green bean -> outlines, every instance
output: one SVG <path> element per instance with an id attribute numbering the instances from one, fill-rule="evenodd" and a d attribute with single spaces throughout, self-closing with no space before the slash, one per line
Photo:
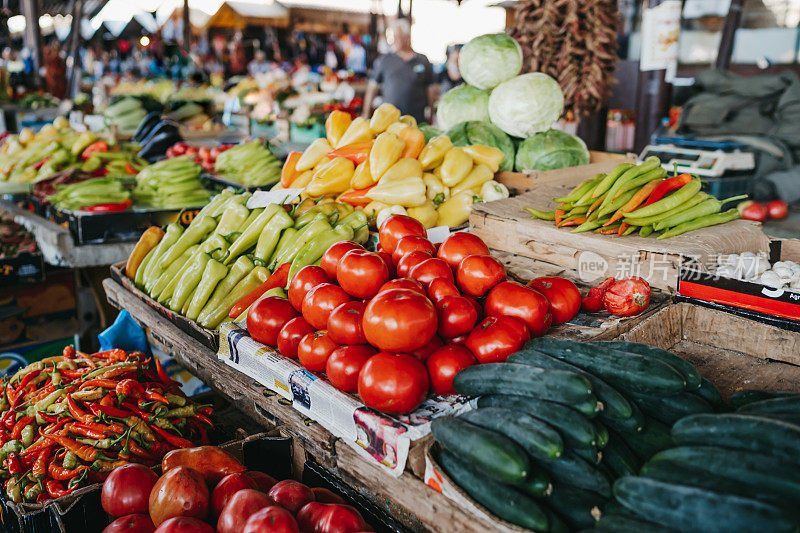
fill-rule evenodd
<path id="1" fill-rule="evenodd" d="M 600 227 L 601 223 L 596 220 L 587 220 L 587 221 L 577 226 L 570 231 L 572 233 L 579 233 L 593 230 Z"/>
<path id="2" fill-rule="evenodd" d="M 651 225 L 645 225 L 640 228 L 639 235 L 642 237 L 648 237 L 653 231 L 653 226 Z"/>
<path id="3" fill-rule="evenodd" d="M 699 192 L 702 185 L 700 179 L 694 178 L 694 179 L 670 195 L 647 206 L 641 208 L 629 213 L 624 213 L 625 217 L 635 213 L 635 218 L 647 217 L 667 211 L 685 202 Z"/>
<path id="4" fill-rule="evenodd" d="M 654 224 L 654 229 L 660 231 L 668 228 L 673 227 L 698 217 L 713 214 L 719 212 L 724 204 L 733 201 L 737 201 L 746 198 L 746 195 L 740 195 L 720 201 L 713 197 L 708 198 L 693 208 L 674 215 Z"/>
<path id="5" fill-rule="evenodd" d="M 589 190 L 593 189 L 600 179 L 598 176 L 603 176 L 602 174 L 586 180 L 577 186 L 567 195 L 563 197 L 553 199 L 554 202 L 559 203 L 571 203 L 579 199 Z"/>
<path id="6" fill-rule="evenodd" d="M 584 215 L 588 211 L 589 207 L 590 206 L 577 206 L 569 210 L 569 215 Z"/>
<path id="7" fill-rule="evenodd" d="M 593 203 L 594 200 L 592 196 L 593 189 L 591 186 L 579 199 L 572 203 L 576 206 L 589 205 Z M 603 174 L 599 174 L 598 177 L 601 179 L 605 179 Z"/>
<path id="8" fill-rule="evenodd" d="M 657 157 L 652 156 L 648 158 L 641 164 L 630 168 L 626 171 L 615 181 L 607 192 L 606 198 L 601 205 L 601 208 L 609 205 L 619 191 L 627 182 L 659 167 L 661 163 Z M 603 193 L 601 192 L 598 196 Z"/>
<path id="9" fill-rule="evenodd" d="M 725 212 L 699 217 L 674 227 L 663 233 L 656 239 L 660 240 L 676 236 L 686 232 L 695 230 L 710 226 L 721 224 L 740 218 L 740 215 L 736 207 Z"/>
<path id="10" fill-rule="evenodd" d="M 630 225 L 630 226 L 625 229 L 623 233 L 623 236 L 629 235 L 638 229 L 637 226 Z"/>
<path id="11" fill-rule="evenodd" d="M 660 167 L 647 172 L 635 178 L 630 180 L 619 189 L 616 194 L 617 199 L 622 194 L 633 189 L 637 190 L 651 181 L 663 179 L 666 175 L 666 171 Z M 601 206 L 600 210 L 602 214 L 610 212 L 609 207 L 604 208 Z"/>
<path id="12" fill-rule="evenodd" d="M 635 194 L 637 190 L 630 190 L 623 193 L 615 199 L 611 201 L 605 209 L 601 208 L 597 210 L 598 218 L 608 214 L 612 214 L 625 205 Z"/>
<path id="13" fill-rule="evenodd" d="M 688 200 L 668 211 L 648 217 L 636 217 L 632 216 L 626 217 L 624 220 L 630 224 L 640 226 L 651 225 L 667 218 L 671 216 L 682 212 L 700 203 L 711 196 L 703 192 L 698 192 L 697 194 Z"/>
<path id="14" fill-rule="evenodd" d="M 527 207 L 524 207 L 523 210 L 527 212 L 537 219 L 555 221 L 555 211 L 541 211 Z"/>
<path id="15" fill-rule="evenodd" d="M 610 189 L 617 179 L 630 169 L 634 167 L 634 165 L 630 163 L 622 163 L 616 167 L 603 178 L 592 191 L 591 198 L 597 198 Z"/>

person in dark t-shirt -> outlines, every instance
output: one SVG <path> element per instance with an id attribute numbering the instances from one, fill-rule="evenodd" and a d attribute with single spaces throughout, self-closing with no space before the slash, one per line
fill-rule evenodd
<path id="1" fill-rule="evenodd" d="M 430 122 L 435 94 L 435 78 L 431 64 L 424 55 L 416 53 L 411 47 L 410 34 L 410 24 L 407 19 L 399 19 L 392 24 L 395 52 L 383 55 L 375 61 L 366 92 L 363 112 L 366 119 L 372 114 L 374 100 L 380 90 L 384 101 L 393 104 L 404 114 L 412 115 L 418 122 Z"/>

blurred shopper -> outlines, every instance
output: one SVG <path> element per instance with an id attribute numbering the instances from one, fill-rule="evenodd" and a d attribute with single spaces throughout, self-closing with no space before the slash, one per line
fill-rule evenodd
<path id="1" fill-rule="evenodd" d="M 250 75 L 254 77 L 259 74 L 263 74 L 269 72 L 272 66 L 266 59 L 266 53 L 261 50 L 257 50 L 254 55 L 254 59 L 248 64 L 248 71 Z"/>
<path id="2" fill-rule="evenodd" d="M 443 69 L 439 74 L 438 80 L 441 94 L 463 83 L 463 81 L 458 66 L 458 58 L 462 44 L 450 45 L 447 50 L 447 59 Z"/>
<path id="3" fill-rule="evenodd" d="M 366 51 L 362 45 L 359 38 L 353 36 L 351 39 L 351 45 L 347 53 L 346 60 L 346 68 L 358 74 L 362 74 L 366 72 L 367 68 L 366 62 L 367 56 Z"/>
<path id="4" fill-rule="evenodd" d="M 416 53 L 411 47 L 410 32 L 410 22 L 406 19 L 399 19 L 392 24 L 393 42 L 394 51 L 376 59 L 366 92 L 363 113 L 366 118 L 370 118 L 374 100 L 380 90 L 384 101 L 395 105 L 402 113 L 412 115 L 419 123 L 430 119 L 426 114 L 426 105 L 431 115 L 436 91 L 434 74 L 430 62 L 424 55 Z"/>

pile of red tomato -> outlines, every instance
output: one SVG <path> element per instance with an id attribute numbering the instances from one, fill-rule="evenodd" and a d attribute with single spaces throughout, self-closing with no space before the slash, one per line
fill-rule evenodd
<path id="1" fill-rule="evenodd" d="M 175 450 L 163 457 L 161 478 L 146 466 L 132 463 L 115 469 L 105 481 L 101 494 L 101 503 L 104 510 L 115 519 L 102 533 L 215 533 L 353 533 L 371 530 L 358 511 L 349 505 L 338 495 L 324 488 L 312 488 L 293 480 L 277 481 L 265 473 L 249 470 L 233 456 L 218 447 L 204 446 L 198 448 Z"/>
<path id="2" fill-rule="evenodd" d="M 478 237 L 464 232 L 453 233 L 439 247 L 428 240 L 424 227 L 415 218 L 394 214 L 383 223 L 379 231 L 379 250 L 372 253 L 350 240 L 336 243 L 326 251 L 319 266 L 307 266 L 298 271 L 289 284 L 288 299 L 275 296 L 264 297 L 252 305 L 247 318 L 247 329 L 255 340 L 277 348 L 285 357 L 296 358 L 308 371 L 326 374 L 329 381 L 343 392 L 358 393 L 365 405 L 386 413 L 406 413 L 417 407 L 431 390 L 437 394 L 453 394 L 452 380 L 457 372 L 470 365 L 503 361 L 532 337 L 544 334 L 552 324 L 560 324 L 575 316 L 581 305 L 581 294 L 573 282 L 562 278 L 537 278 L 526 286 L 508 279 L 504 265 L 490 254 L 487 245 Z"/>
<path id="3" fill-rule="evenodd" d="M 199 148 L 183 142 L 178 142 L 166 150 L 166 158 L 172 158 L 185 155 L 194 157 L 195 161 L 203 167 L 203 169 L 210 173 L 214 173 L 216 160 L 219 154 L 231 148 L 235 144 L 222 144 L 214 148 L 202 147 Z"/>

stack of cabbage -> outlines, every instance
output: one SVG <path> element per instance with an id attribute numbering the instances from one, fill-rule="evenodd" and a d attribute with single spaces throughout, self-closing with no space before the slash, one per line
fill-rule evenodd
<path id="1" fill-rule="evenodd" d="M 583 141 L 577 137 L 551 128 L 563 113 L 564 99 L 558 83 L 548 75 L 541 73 L 518 74 L 522 67 L 522 50 L 514 39 L 504 34 L 488 34 L 474 38 L 462 48 L 459 57 L 459 68 L 466 83 L 445 93 L 438 103 L 437 122 L 456 145 L 483 144 L 501 149 L 506 155 L 500 170 L 548 170 L 589 163 L 589 153 Z M 513 137 L 520 138 L 515 154 Z"/>

